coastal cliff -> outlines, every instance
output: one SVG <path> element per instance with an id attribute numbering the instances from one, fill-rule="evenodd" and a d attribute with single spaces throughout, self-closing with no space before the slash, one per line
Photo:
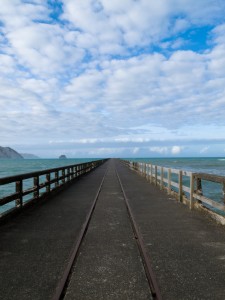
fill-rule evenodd
<path id="1" fill-rule="evenodd" d="M 21 155 L 17 152 L 11 148 L 9 147 L 1 147 L 0 145 L 0 158 L 4 158 L 8 159 L 6 158 L 13 159 L 23 159 L 23 156 Z"/>

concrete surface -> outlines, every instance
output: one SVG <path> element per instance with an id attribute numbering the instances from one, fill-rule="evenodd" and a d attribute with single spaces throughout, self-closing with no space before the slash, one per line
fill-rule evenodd
<path id="1" fill-rule="evenodd" d="M 130 299 L 128 300 L 147 299 L 152 299 L 145 273 L 126 208 L 123 196 L 114 168 L 114 162 L 110 161 L 109 169 L 104 182 L 90 223 L 77 260 L 71 276 L 65 299 L 66 300 L 80 299 L 91 300 Z"/>
<path id="2" fill-rule="evenodd" d="M 51 298 L 66 266 L 70 252 L 108 166 L 110 166 L 91 221 L 72 274 L 71 280 L 67 291 L 66 300 L 77 299 L 151 299 L 143 268 L 126 210 L 122 193 L 115 175 L 114 166 L 116 166 L 137 223 L 150 256 L 159 287 L 164 300 L 225 299 L 225 228 L 217 224 L 199 211 L 190 211 L 188 207 L 178 202 L 154 186 L 149 184 L 145 179 L 116 160 L 111 160 L 76 182 L 70 187 L 53 198 L 29 208 L 21 214 L 4 224 L 0 224 L 0 295 L 3 300 L 47 300 Z"/>
<path id="3" fill-rule="evenodd" d="M 214 221 L 199 211 L 190 211 L 188 207 L 172 198 L 167 195 L 165 191 L 160 191 L 158 187 L 150 184 L 142 177 L 122 164 L 117 162 L 117 168 L 123 185 L 134 215 L 138 224 L 146 246 L 150 255 L 157 280 L 163 299 L 170 300 L 218 299 L 218 300 L 225 299 L 225 228 Z"/>
<path id="4" fill-rule="evenodd" d="M 65 191 L 61 192 L 55 197 L 40 204 L 35 205 L 5 224 L 0 225 L 0 299 L 9 300 L 45 300 L 50 299 L 65 268 L 73 245 L 80 229 L 91 206 L 107 167 L 107 162 L 87 175 L 81 178 Z"/>

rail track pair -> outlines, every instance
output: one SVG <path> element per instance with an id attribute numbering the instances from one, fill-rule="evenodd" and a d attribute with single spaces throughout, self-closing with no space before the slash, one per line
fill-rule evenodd
<path id="1" fill-rule="evenodd" d="M 108 169 L 107 169 L 104 175 L 97 192 L 83 224 L 79 233 L 76 241 L 73 247 L 68 263 L 61 279 L 59 282 L 54 294 L 52 300 L 62 300 L 65 296 L 70 279 L 70 274 L 71 276 L 73 266 L 76 264 L 76 260 L 78 256 L 81 245 L 86 233 L 99 197 Z M 129 203 L 129 199 L 128 199 L 119 175 L 116 169 L 115 170 L 125 202 L 127 210 L 132 227 L 134 236 L 139 249 L 147 279 L 153 299 L 158 300 L 162 299 L 160 292 L 151 264 L 150 259 L 145 247 L 142 236 L 139 230 L 133 214 Z"/>

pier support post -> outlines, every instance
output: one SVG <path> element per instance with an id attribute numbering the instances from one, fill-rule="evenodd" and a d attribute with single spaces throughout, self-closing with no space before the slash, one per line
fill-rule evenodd
<path id="1" fill-rule="evenodd" d="M 148 175 L 147 176 L 147 180 L 150 181 L 150 164 L 147 164 L 148 169 L 147 173 Z"/>
<path id="2" fill-rule="evenodd" d="M 202 189 L 202 185 L 201 178 L 196 178 L 196 193 L 199 195 L 203 195 Z"/>
<path id="3" fill-rule="evenodd" d="M 190 180 L 190 208 L 192 211 L 193 207 L 193 200 L 194 186 L 194 178 L 193 173 L 191 173 Z"/>
<path id="4" fill-rule="evenodd" d="M 179 200 L 181 203 L 183 198 L 182 185 L 182 171 L 179 171 L 179 175 L 178 173 L 179 179 Z"/>
<path id="5" fill-rule="evenodd" d="M 224 181 L 222 185 L 223 193 L 223 200 L 225 204 L 225 183 Z"/>
<path id="6" fill-rule="evenodd" d="M 55 178 L 56 180 L 55 184 L 55 188 L 59 186 L 59 180 L 58 176 L 59 178 L 58 171 L 56 171 L 55 174 Z"/>
<path id="7" fill-rule="evenodd" d="M 153 167 L 151 163 L 150 168 L 150 183 L 154 182 L 153 181 Z"/>
<path id="8" fill-rule="evenodd" d="M 169 167 L 168 172 L 168 194 L 171 194 L 171 170 Z"/>
<path id="9" fill-rule="evenodd" d="M 46 185 L 47 183 L 46 188 L 46 192 L 49 193 L 50 191 L 50 173 L 49 173 L 47 174 L 46 175 Z"/>
<path id="10" fill-rule="evenodd" d="M 144 163 L 143 175 L 146 179 L 146 163 Z"/>
<path id="11" fill-rule="evenodd" d="M 65 184 L 65 169 L 63 169 L 62 172 L 62 184 Z"/>
<path id="12" fill-rule="evenodd" d="M 161 177 L 160 188 L 162 191 L 163 187 L 164 173 L 164 170 L 162 166 L 161 168 Z"/>
<path id="13" fill-rule="evenodd" d="M 18 207 L 22 208 L 23 204 L 23 197 L 22 193 L 23 189 L 23 184 L 22 180 L 18 181 L 16 183 L 16 193 L 20 194 L 19 195 L 18 199 L 15 202 L 16 207 Z"/>
<path id="14" fill-rule="evenodd" d="M 34 193 L 34 197 L 35 199 L 39 198 L 39 176 L 35 177 L 33 179 L 33 184 L 36 190 Z"/>
<path id="15" fill-rule="evenodd" d="M 157 187 L 157 166 L 155 166 L 155 184 Z"/>

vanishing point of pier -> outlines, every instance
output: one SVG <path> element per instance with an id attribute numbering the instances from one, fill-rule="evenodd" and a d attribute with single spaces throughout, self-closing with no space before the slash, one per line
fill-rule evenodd
<path id="1" fill-rule="evenodd" d="M 2 199 L 2 205 L 11 201 L 16 202 L 16 210 L 2 218 L 0 226 L 0 290 L 1 300 L 46 300 L 50 299 L 81 300 L 129 299 L 133 300 L 144 299 L 169 299 L 173 300 L 190 299 L 225 299 L 225 228 L 210 218 L 206 212 L 195 209 L 191 210 L 185 205 L 138 174 L 120 160 L 110 159 L 109 160 L 81 165 L 77 167 L 71 166 L 60 171 L 55 168 L 53 180 L 50 173 L 31 174 L 1 180 L 0 185 L 13 181 L 17 184 L 15 193 Z M 34 187 L 27 191 L 23 191 L 23 180 L 33 177 Z M 23 202 L 23 197 L 31 193 L 36 203 L 29 205 Z M 46 181 L 41 183 L 41 176 L 44 174 Z M 41 197 L 43 188 L 47 192 Z M 52 188 L 54 193 L 48 196 Z M 61 185 L 68 185 L 63 190 Z"/>

